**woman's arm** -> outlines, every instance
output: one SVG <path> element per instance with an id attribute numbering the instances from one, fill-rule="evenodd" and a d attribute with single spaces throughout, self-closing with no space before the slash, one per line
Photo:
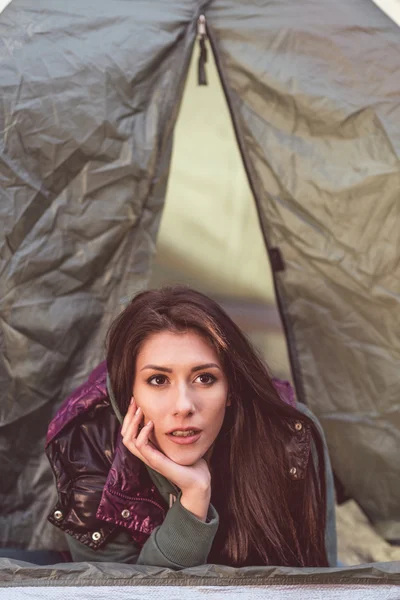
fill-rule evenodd
<path id="1" fill-rule="evenodd" d="M 186 568 L 206 564 L 207 560 L 218 526 L 218 514 L 213 506 L 209 505 L 207 517 L 205 521 L 198 518 L 180 503 L 181 493 L 169 510 L 162 525 L 155 529 L 143 547 L 137 560 L 137 564 L 161 566 L 172 568 Z"/>
<path id="2" fill-rule="evenodd" d="M 218 515 L 214 507 L 210 504 L 206 522 L 198 518 L 192 513 L 182 506 L 179 495 L 176 501 L 169 510 L 163 523 L 154 530 L 142 548 L 135 544 L 128 533 L 124 531 L 120 532 L 101 549 L 95 551 L 70 536 L 67 536 L 68 545 L 74 562 L 114 562 L 166 567 L 173 569 L 180 569 L 205 564 L 218 527 Z"/>

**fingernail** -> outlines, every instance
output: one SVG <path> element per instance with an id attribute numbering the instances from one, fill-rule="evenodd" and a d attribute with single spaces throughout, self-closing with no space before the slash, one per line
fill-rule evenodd
<path id="1" fill-rule="evenodd" d="M 153 422 L 150 420 L 147 425 L 149 427 L 153 425 Z"/>
<path id="2" fill-rule="evenodd" d="M 142 408 L 138 407 L 135 413 L 135 415 L 139 415 L 139 414 L 141 410 L 141 409 Z"/>
<path id="3" fill-rule="evenodd" d="M 130 405 L 132 405 L 134 402 L 134 397 L 132 396 L 130 401 Z"/>

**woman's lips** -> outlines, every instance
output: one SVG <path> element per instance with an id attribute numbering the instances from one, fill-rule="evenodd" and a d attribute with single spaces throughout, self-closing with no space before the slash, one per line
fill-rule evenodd
<path id="1" fill-rule="evenodd" d="M 190 436 L 179 437 L 181 436 L 175 436 L 171 434 L 167 434 L 168 438 L 173 442 L 180 445 L 191 444 L 197 442 L 200 437 L 202 432 L 200 431 Z"/>

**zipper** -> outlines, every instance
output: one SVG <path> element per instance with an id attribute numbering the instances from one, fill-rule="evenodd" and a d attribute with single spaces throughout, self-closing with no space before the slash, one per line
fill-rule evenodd
<path id="1" fill-rule="evenodd" d="M 200 49 L 198 63 L 198 85 L 208 85 L 206 72 L 205 68 L 208 58 L 206 43 L 207 37 L 207 29 L 206 18 L 204 14 L 201 14 L 198 19 L 197 24 L 197 32 L 199 41 L 199 45 Z"/>
<path id="2" fill-rule="evenodd" d="M 263 223 L 261 209 L 261 202 L 259 197 L 251 174 L 251 170 L 249 162 L 244 151 L 244 146 L 235 114 L 233 110 L 229 91 L 216 45 L 212 30 L 208 28 L 204 14 L 199 16 L 198 23 L 198 33 L 202 32 L 204 43 L 206 39 L 209 41 L 230 114 L 235 136 L 251 191 L 255 202 L 260 227 L 272 269 L 273 282 L 278 308 L 285 334 L 290 364 L 297 396 L 300 402 L 307 404 L 303 383 L 302 376 L 295 339 L 290 329 L 286 315 L 286 308 L 284 299 L 280 292 L 275 270 L 273 267 L 277 262 L 277 255 L 280 256 L 279 249 L 270 246 Z M 281 266 L 280 270 L 284 270 L 284 264 L 281 256 Z M 204 18 L 200 25 L 200 18 Z"/>
<path id="3" fill-rule="evenodd" d="M 147 502 L 152 504 L 158 508 L 163 512 L 165 512 L 165 508 L 155 501 L 148 498 L 146 498 L 138 497 L 133 500 Z"/>
<path id="4" fill-rule="evenodd" d="M 132 503 L 137 502 L 135 501 L 147 502 L 151 504 L 152 504 L 158 508 L 163 512 L 165 512 L 165 508 L 161 506 L 158 502 L 149 498 L 139 497 L 133 497 L 118 491 L 112 488 L 109 488 L 109 492 L 115 495 Z"/>

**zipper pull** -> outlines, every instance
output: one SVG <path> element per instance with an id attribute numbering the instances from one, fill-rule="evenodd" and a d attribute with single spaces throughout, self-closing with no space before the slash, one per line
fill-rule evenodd
<path id="1" fill-rule="evenodd" d="M 206 17 L 204 15 L 200 15 L 197 22 L 197 31 L 199 39 L 200 52 L 198 62 L 198 85 L 207 85 L 207 79 L 205 67 L 208 58 L 207 53 L 206 41 L 207 37 Z"/>

